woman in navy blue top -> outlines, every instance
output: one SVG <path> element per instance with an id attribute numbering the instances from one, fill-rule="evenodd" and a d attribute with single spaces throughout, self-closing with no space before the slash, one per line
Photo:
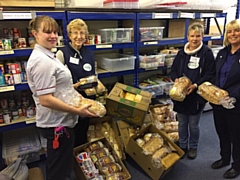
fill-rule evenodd
<path id="1" fill-rule="evenodd" d="M 223 176 L 228 179 L 237 177 L 240 173 L 240 20 L 233 20 L 226 25 L 226 31 L 224 37 L 224 43 L 225 47 L 218 52 L 216 59 L 216 68 L 215 85 L 227 91 L 230 97 L 226 97 L 227 100 L 232 97 L 236 99 L 236 102 L 233 107 L 234 108 L 228 109 L 220 105 L 213 105 L 213 112 L 216 131 L 218 135 L 220 142 L 220 153 L 221 159 L 216 161 L 212 165 L 212 169 L 217 169 L 221 168 L 230 164 L 232 158 L 233 160 L 231 168 L 227 170 Z"/>
<path id="2" fill-rule="evenodd" d="M 56 53 L 57 58 L 64 64 L 67 66 L 70 71 L 72 75 L 74 87 L 77 88 L 76 83 L 80 80 L 78 79 L 84 78 L 91 75 L 95 75 L 95 66 L 94 55 L 92 51 L 88 48 L 86 48 L 83 44 L 85 43 L 86 39 L 88 36 L 88 28 L 86 24 L 83 20 L 79 19 L 74 19 L 68 24 L 67 29 L 68 35 L 70 42 L 63 48 Z M 79 117 L 78 122 L 74 129 L 75 131 L 75 147 L 85 143 L 87 142 L 87 133 L 89 125 L 89 118 L 87 117 Z M 85 96 L 83 97 L 87 97 L 83 90 L 78 92 Z M 92 97 L 88 97 L 89 98 L 94 98 Z"/>
<path id="3" fill-rule="evenodd" d="M 184 151 L 186 155 L 188 151 L 188 158 L 195 159 L 197 155 L 198 142 L 200 134 L 199 123 L 202 112 L 205 105 L 206 101 L 202 98 L 196 93 L 198 85 L 204 82 L 212 79 L 215 73 L 214 58 L 213 54 L 210 48 L 203 44 L 202 40 L 204 33 L 204 28 L 202 24 L 198 23 L 194 23 L 188 27 L 188 43 L 178 53 L 174 60 L 173 64 L 171 68 L 171 79 L 176 82 L 180 77 L 187 76 L 191 80 L 192 84 L 188 89 L 188 94 L 183 102 L 174 101 L 174 109 L 177 113 L 178 122 L 179 122 L 178 128 L 179 136 L 179 145 Z"/>

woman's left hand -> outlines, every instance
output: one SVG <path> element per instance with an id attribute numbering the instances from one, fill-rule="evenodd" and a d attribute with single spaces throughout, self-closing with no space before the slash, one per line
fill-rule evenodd
<path id="1" fill-rule="evenodd" d="M 187 95 L 191 94 L 197 87 L 195 84 L 192 84 L 192 85 L 188 87 L 187 91 Z"/>

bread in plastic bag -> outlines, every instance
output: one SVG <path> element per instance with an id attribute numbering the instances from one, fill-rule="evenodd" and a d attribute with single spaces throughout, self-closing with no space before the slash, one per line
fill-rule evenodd
<path id="1" fill-rule="evenodd" d="M 202 97 L 209 102 L 217 105 L 221 105 L 220 100 L 224 97 L 228 96 L 228 92 L 224 90 L 223 90 L 209 82 L 205 82 L 201 84 L 198 88 L 198 89 L 197 93 Z"/>
<path id="2" fill-rule="evenodd" d="M 190 85 L 192 85 L 192 83 L 190 79 L 186 77 L 181 77 L 177 80 L 179 81 L 175 81 L 173 86 L 170 90 L 169 95 L 173 100 L 180 101 L 180 102 L 184 100 L 187 94 L 187 90 Z"/>

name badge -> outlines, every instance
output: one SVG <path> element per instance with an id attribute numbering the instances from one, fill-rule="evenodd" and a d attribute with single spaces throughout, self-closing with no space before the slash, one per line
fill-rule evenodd
<path id="1" fill-rule="evenodd" d="M 92 69 L 92 68 L 91 64 L 87 63 L 86 62 L 83 66 L 83 69 L 86 71 L 91 71 Z"/>
<path id="2" fill-rule="evenodd" d="M 70 63 L 78 65 L 79 63 L 79 59 L 71 57 L 70 58 L 70 62 L 69 60 Z"/>
<path id="3" fill-rule="evenodd" d="M 195 69 L 199 67 L 199 64 L 200 58 L 198 57 L 191 56 L 190 60 L 188 64 L 188 67 L 191 69 Z"/>

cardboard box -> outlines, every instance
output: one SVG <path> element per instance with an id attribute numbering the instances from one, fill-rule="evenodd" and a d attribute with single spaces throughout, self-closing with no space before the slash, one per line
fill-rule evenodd
<path id="1" fill-rule="evenodd" d="M 73 168 L 76 175 L 77 179 L 81 179 L 82 180 L 86 179 L 80 166 L 75 157 L 76 157 L 76 155 L 82 152 L 84 152 L 84 148 L 88 146 L 92 143 L 94 142 L 90 142 L 85 144 L 74 148 L 73 155 L 74 160 L 73 161 Z M 131 177 L 131 176 L 125 166 L 123 162 L 121 161 L 123 160 L 118 159 L 118 163 L 120 164 L 122 168 L 122 172 L 123 172 L 127 175 L 126 180 L 130 179 Z M 114 152 L 114 151 L 106 139 L 105 138 L 100 140 L 100 141 L 110 149 L 110 152 Z"/>
<path id="2" fill-rule="evenodd" d="M 10 7 L 8 6 L 13 7 L 17 7 L 15 6 L 22 7 L 55 7 L 55 1 L 53 0 L 34 0 L 36 1 L 30 0 L 0 0 L 0 6 L 3 7 L 7 7 L 5 6 Z"/>
<path id="3" fill-rule="evenodd" d="M 121 118 L 121 119 L 137 125 L 142 125 L 148 110 L 152 95 L 148 92 L 120 83 L 116 83 L 112 90 L 109 94 L 107 98 L 106 103 L 107 114 L 114 117 Z M 120 94 L 122 91 L 129 92 L 134 94 L 138 94 L 142 96 L 142 98 L 140 102 L 136 102 L 125 99 L 120 97 Z"/>
<path id="4" fill-rule="evenodd" d="M 174 143 L 168 138 L 165 132 L 159 130 L 155 127 L 153 125 L 149 125 L 149 126 L 143 129 L 137 134 L 131 137 L 129 140 L 126 151 L 147 174 L 154 180 L 157 180 L 164 176 L 166 173 L 170 171 L 172 167 L 175 163 L 170 165 L 169 167 L 165 167 L 157 168 L 153 166 L 152 161 L 151 163 L 152 157 L 150 156 L 144 155 L 141 147 L 137 145 L 136 141 L 135 141 L 138 137 L 142 137 L 144 134 L 149 133 L 157 133 L 161 135 L 164 140 L 170 147 L 172 151 L 173 152 L 177 153 L 178 157 L 179 155 L 179 160 L 184 154 L 184 152 Z"/>
<path id="5" fill-rule="evenodd" d="M 176 20 L 171 20 L 169 21 L 168 38 L 183 37 L 184 37 L 185 32 L 186 20 L 184 19 L 178 19 Z M 205 22 L 206 21 L 202 21 L 199 19 L 191 19 L 190 21 L 190 25 L 195 22 L 200 22 L 203 26 Z"/>
<path id="6" fill-rule="evenodd" d="M 29 171 L 29 178 L 28 176 L 29 180 L 44 180 L 44 177 L 42 171 L 39 167 L 33 167 L 35 168 L 30 168 Z"/>
<path id="7" fill-rule="evenodd" d="M 90 125 L 95 125 L 101 123 L 108 122 L 110 126 L 114 132 L 116 141 L 121 151 L 122 158 L 121 158 L 122 160 L 126 159 L 125 153 L 123 151 L 123 147 L 122 140 L 120 138 L 119 134 L 120 134 L 116 123 L 112 117 L 110 116 L 103 116 L 105 117 L 98 118 L 94 118 L 90 119 Z M 104 136 L 103 136 L 98 139 L 100 139 L 104 138 Z M 109 141 L 110 145 L 112 145 L 111 142 L 110 143 Z"/>
<path id="8" fill-rule="evenodd" d="M 117 123 L 120 134 L 123 144 L 124 148 L 124 152 L 127 147 L 128 143 L 128 142 L 130 138 L 129 128 L 134 126 L 134 125 L 121 120 L 117 121 Z M 150 114 L 147 114 L 144 120 L 144 122 L 142 127 L 146 125 L 146 126 L 152 123 L 152 118 L 151 120 Z"/>

